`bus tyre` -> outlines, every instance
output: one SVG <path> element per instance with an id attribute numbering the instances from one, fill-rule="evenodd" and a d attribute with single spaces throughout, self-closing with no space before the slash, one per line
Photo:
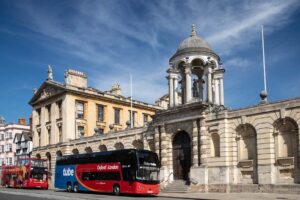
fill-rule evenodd
<path id="1" fill-rule="evenodd" d="M 66 192 L 71 192 L 71 184 L 69 183 L 67 183 L 66 188 Z"/>
<path id="2" fill-rule="evenodd" d="M 113 194 L 117 196 L 120 195 L 120 186 L 118 185 L 114 185 L 113 188 Z"/>
<path id="3" fill-rule="evenodd" d="M 78 184 L 76 182 L 74 185 L 73 191 L 76 193 L 78 192 Z"/>

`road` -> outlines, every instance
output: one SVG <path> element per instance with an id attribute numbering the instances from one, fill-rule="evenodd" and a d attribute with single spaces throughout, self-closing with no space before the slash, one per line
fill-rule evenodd
<path id="1" fill-rule="evenodd" d="M 259 199 L 269 200 L 273 199 L 280 200 L 299 200 L 299 194 L 282 194 L 250 193 L 162 193 L 156 197 L 127 196 L 115 196 L 106 194 L 92 193 L 67 193 L 63 191 L 45 190 L 32 190 L 18 189 L 4 188 L 0 188 L 0 200 L 39 200 L 43 199 L 60 200 L 97 200 L 101 199 L 118 200 L 127 200 L 135 198 L 141 200 L 147 199 L 148 200 L 168 200 L 172 199 L 195 200 L 215 200 L 219 199 L 226 200 L 241 200 L 239 199 L 248 200 Z"/>

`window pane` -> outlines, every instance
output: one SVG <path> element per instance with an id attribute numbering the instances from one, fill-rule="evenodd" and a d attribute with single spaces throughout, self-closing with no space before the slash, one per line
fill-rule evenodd
<path id="1" fill-rule="evenodd" d="M 101 122 L 103 121 L 103 105 L 98 105 L 98 121 Z"/>

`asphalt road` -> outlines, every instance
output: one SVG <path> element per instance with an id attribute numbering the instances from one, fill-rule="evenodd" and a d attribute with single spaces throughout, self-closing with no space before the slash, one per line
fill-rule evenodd
<path id="1" fill-rule="evenodd" d="M 259 200 L 263 199 L 264 200 L 300 200 L 300 194 L 294 194 L 282 193 L 278 194 L 274 193 L 160 193 L 158 197 L 132 196 L 115 196 L 106 194 L 92 193 L 68 193 L 63 191 L 45 190 L 36 190 L 18 189 L 4 188 L 0 188 L 0 200 L 39 200 L 43 199 L 60 200 L 97 200 L 101 199 L 118 200 L 127 200 L 132 199 L 145 200 L 143 199 L 152 200 L 163 200 L 178 199 L 187 200 L 224 200 L 251 200 L 255 199 Z"/>
<path id="2" fill-rule="evenodd" d="M 141 200 L 147 199 L 160 200 L 170 200 L 170 197 L 166 197 L 146 196 L 114 196 L 109 194 L 91 193 L 68 193 L 63 191 L 43 190 L 35 190 L 4 188 L 0 188 L 0 200 L 38 200 L 43 199 L 64 200 L 93 200 L 106 199 L 115 200 L 119 199 L 126 200 L 133 199 L 133 198 Z M 178 198 L 181 199 L 186 199 L 184 198 Z M 195 198 L 190 198 L 193 199 Z"/>

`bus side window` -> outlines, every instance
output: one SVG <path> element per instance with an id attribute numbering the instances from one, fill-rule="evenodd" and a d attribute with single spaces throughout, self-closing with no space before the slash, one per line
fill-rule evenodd
<path id="1" fill-rule="evenodd" d="M 25 178 L 23 179 L 27 180 L 28 178 L 28 172 L 25 173 Z"/>

